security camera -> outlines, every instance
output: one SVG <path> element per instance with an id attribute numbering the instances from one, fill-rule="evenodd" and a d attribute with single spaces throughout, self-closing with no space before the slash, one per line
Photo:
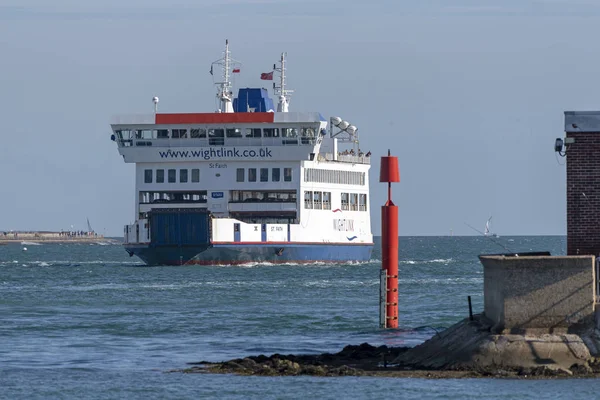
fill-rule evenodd
<path id="1" fill-rule="evenodd" d="M 556 138 L 555 143 L 555 147 L 554 145 L 555 152 L 562 152 L 563 146 L 563 140 L 560 138 Z"/>

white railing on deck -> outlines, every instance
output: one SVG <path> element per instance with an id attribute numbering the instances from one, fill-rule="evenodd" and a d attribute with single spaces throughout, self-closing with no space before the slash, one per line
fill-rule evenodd
<path id="1" fill-rule="evenodd" d="M 363 155 L 362 156 L 352 155 L 346 155 L 340 153 L 337 158 L 337 162 L 351 163 L 358 164 L 369 164 L 370 166 L 370 161 L 371 157 Z M 334 161 L 334 157 L 333 153 L 321 153 L 318 157 L 319 161 Z"/>

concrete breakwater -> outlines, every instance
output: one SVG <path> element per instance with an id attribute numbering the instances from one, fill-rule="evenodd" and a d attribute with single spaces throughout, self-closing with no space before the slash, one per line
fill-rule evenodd
<path id="1" fill-rule="evenodd" d="M 551 256 L 547 253 L 479 256 L 484 268 L 484 312 L 461 321 L 414 348 L 399 348 L 375 347 L 365 344 L 358 346 L 348 346 L 337 354 L 255 356 L 218 363 L 199 363 L 181 372 L 234 373 L 248 375 L 316 375 L 321 376 L 362 375 L 439 378 L 448 377 L 520 377 L 524 378 L 586 376 L 600 377 L 600 314 L 597 310 L 597 292 L 596 260 L 594 256 Z"/>
<path id="2" fill-rule="evenodd" d="M 44 243 L 54 243 L 103 242 L 110 243 L 117 242 L 113 239 L 105 238 L 105 237 L 94 232 L 61 232 L 39 231 L 30 231 L 24 232 L 10 231 L 0 231 L 0 244 L 19 244 L 23 242 Z"/>

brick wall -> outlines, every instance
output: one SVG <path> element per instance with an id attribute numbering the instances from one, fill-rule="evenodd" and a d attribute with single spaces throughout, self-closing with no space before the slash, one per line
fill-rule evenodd
<path id="1" fill-rule="evenodd" d="M 600 132 L 567 132 L 567 138 L 572 138 L 576 141 L 568 146 L 566 161 L 567 172 L 566 176 L 567 182 L 567 255 L 600 255 Z"/>

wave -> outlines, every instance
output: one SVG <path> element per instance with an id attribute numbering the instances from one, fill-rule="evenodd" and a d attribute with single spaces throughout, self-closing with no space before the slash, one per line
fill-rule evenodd
<path id="1" fill-rule="evenodd" d="M 23 241 L 22 240 L 21 245 L 34 246 L 39 246 L 43 245 L 41 243 L 25 241 Z"/>

